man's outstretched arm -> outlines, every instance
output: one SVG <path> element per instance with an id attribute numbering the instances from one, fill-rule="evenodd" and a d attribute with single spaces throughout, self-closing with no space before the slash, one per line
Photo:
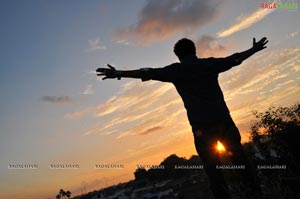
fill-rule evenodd
<path id="1" fill-rule="evenodd" d="M 108 68 L 99 68 L 95 71 L 98 72 L 97 76 L 105 76 L 101 79 L 103 80 L 108 79 L 112 79 L 117 78 L 119 80 L 122 78 L 120 77 L 131 78 L 142 78 L 143 75 L 141 74 L 143 73 L 142 70 L 133 70 L 123 71 L 117 70 L 112 66 L 108 64 L 107 63 Z"/>
<path id="2" fill-rule="evenodd" d="M 249 49 L 245 51 L 238 53 L 238 55 L 236 59 L 236 62 L 239 63 L 243 62 L 245 60 L 257 52 L 262 50 L 266 48 L 267 47 L 266 45 L 268 42 L 267 38 L 265 37 L 260 40 L 261 41 L 256 42 L 255 38 L 253 38 L 253 46 Z"/>

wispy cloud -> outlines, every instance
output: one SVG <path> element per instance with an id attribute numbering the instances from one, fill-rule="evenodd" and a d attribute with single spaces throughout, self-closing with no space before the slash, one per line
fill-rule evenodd
<path id="1" fill-rule="evenodd" d="M 116 139 L 124 138 L 128 136 L 143 135 L 147 135 L 155 133 L 167 128 L 171 129 L 172 124 L 177 120 L 181 120 L 186 123 L 187 121 L 185 117 L 184 110 L 181 100 L 172 85 L 170 84 L 155 82 L 142 83 L 137 81 L 133 81 L 123 85 L 117 94 L 106 101 L 105 103 L 90 107 L 85 108 L 80 111 L 64 115 L 66 119 L 71 119 L 83 117 L 85 115 L 92 115 L 93 117 L 110 118 L 108 121 L 103 123 L 98 127 L 90 129 L 83 133 L 84 136 L 97 134 L 100 135 L 107 135 L 116 133 Z"/>
<path id="2" fill-rule="evenodd" d="M 72 101 L 72 99 L 68 96 L 43 96 L 41 100 L 45 102 L 48 102 L 56 104 L 62 104 L 71 103 Z"/>
<path id="3" fill-rule="evenodd" d="M 287 106 L 291 103 L 295 103 L 296 96 L 300 97 L 299 94 L 300 89 L 297 83 L 297 78 L 300 79 L 300 70 L 296 70 L 294 69 L 300 66 L 300 46 L 295 48 L 277 49 L 263 51 L 261 54 L 252 57 L 241 65 L 221 75 L 220 82 L 223 89 L 226 101 L 229 106 L 231 113 L 238 125 L 243 127 L 242 131 L 249 131 L 250 124 L 253 119 L 252 111 L 256 110 L 263 111 L 271 105 L 278 106 Z"/>
<path id="4" fill-rule="evenodd" d="M 75 119 L 79 119 L 83 117 L 87 114 L 93 112 L 94 108 L 95 107 L 86 107 L 82 109 L 82 110 L 70 113 L 68 113 L 64 115 L 64 119 L 72 120 Z"/>
<path id="5" fill-rule="evenodd" d="M 269 85 L 269 84 L 296 74 L 294 68 L 299 65 L 300 52 L 300 48 L 298 47 L 296 48 L 289 48 L 277 50 L 270 50 L 262 53 L 246 61 L 242 65 L 237 67 L 222 77 L 222 80 L 226 82 L 222 83 L 226 90 L 230 90 L 233 96 L 239 93 L 242 93 L 251 88 L 256 90 L 259 89 L 263 89 L 265 85 Z"/>
<path id="6" fill-rule="evenodd" d="M 140 133 L 140 135 L 144 135 L 148 134 L 153 133 L 162 129 L 164 128 L 161 126 L 154 126 L 156 127 L 152 127 Z"/>
<path id="7" fill-rule="evenodd" d="M 97 39 L 92 39 L 88 40 L 88 48 L 84 50 L 86 51 L 84 52 L 91 52 L 99 50 L 105 50 L 108 48 L 103 44 L 102 43 L 99 38 L 95 38 Z"/>
<path id="8" fill-rule="evenodd" d="M 299 31 L 293 31 L 295 32 L 291 32 L 289 35 L 289 37 L 294 37 L 299 34 Z"/>
<path id="9" fill-rule="evenodd" d="M 82 93 L 84 95 L 93 95 L 94 93 L 93 85 L 89 84 Z"/>
<path id="10" fill-rule="evenodd" d="M 231 35 L 235 33 L 245 29 L 260 21 L 268 15 L 272 13 L 275 9 L 263 9 L 259 8 L 259 9 L 252 13 L 244 16 L 240 17 L 237 18 L 237 22 L 233 25 L 226 29 L 222 31 L 217 33 L 217 37 L 226 37 Z"/>
<path id="11" fill-rule="evenodd" d="M 185 31 L 185 33 L 194 31 L 213 21 L 218 16 L 219 12 L 219 7 L 220 3 L 215 2 L 217 1 L 205 0 L 200 1 L 198 0 L 163 0 L 165 1 L 157 0 L 148 0 L 146 5 L 143 8 L 139 14 L 139 17 L 137 23 L 129 27 L 120 29 L 116 32 L 117 41 L 128 42 L 128 40 L 132 40 L 136 43 L 141 44 L 149 44 L 156 41 L 160 41 L 168 38 L 178 33 Z"/>

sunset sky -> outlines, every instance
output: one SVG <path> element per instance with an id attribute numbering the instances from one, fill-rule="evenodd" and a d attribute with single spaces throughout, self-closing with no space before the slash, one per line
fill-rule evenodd
<path id="1" fill-rule="evenodd" d="M 137 79 L 107 80 L 103 81 L 95 75 L 95 69 L 110 64 L 121 70 L 149 67 L 162 67 L 178 61 L 173 52 L 173 46 L 179 38 L 186 37 L 195 41 L 198 57 L 222 57 L 251 48 L 253 37 L 259 39 L 265 36 L 269 39 L 268 47 L 240 65 L 220 75 L 220 84 L 232 116 L 241 132 L 243 143 L 248 140 L 251 123 L 254 121 L 253 111 L 263 111 L 272 106 L 288 106 L 300 101 L 300 0 L 278 1 L 298 3 L 297 9 L 260 9 L 260 4 L 270 2 L 261 0 L 250 0 L 244 1 L 224 0 L 92 0 L 82 1 L 76 0 L 54 1 L 25 0 L 0 0 L 0 51 L 1 59 L 0 88 L 1 94 L 0 115 L 0 199 L 26 199 L 55 198 L 60 188 L 71 191 L 73 196 L 135 178 L 133 174 L 137 164 L 158 164 L 167 156 L 174 153 L 188 158 L 195 153 L 192 134 L 181 99 L 171 84 L 152 81 L 144 82 Z M 79 164 L 81 169 L 67 170 L 49 169 L 49 164 Z M 39 169 L 8 169 L 8 164 L 37 164 Z M 125 169 L 95 169 L 94 164 L 123 164 Z"/>

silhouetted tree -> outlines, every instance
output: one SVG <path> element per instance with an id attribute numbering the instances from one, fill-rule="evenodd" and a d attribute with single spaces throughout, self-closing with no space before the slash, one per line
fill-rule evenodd
<path id="1" fill-rule="evenodd" d="M 71 197 L 71 192 L 70 191 L 66 191 L 65 194 L 66 197 L 69 198 Z"/>
<path id="2" fill-rule="evenodd" d="M 202 165 L 202 162 L 199 156 L 197 155 L 192 155 L 188 161 L 187 159 L 187 164 L 190 165 Z"/>
<path id="3" fill-rule="evenodd" d="M 71 196 L 71 192 L 69 191 L 64 191 L 62 188 L 61 190 L 60 188 L 59 193 L 56 197 L 56 199 L 63 199 L 67 197 L 68 198 L 72 197 Z"/>
<path id="4" fill-rule="evenodd" d="M 65 198 L 65 191 L 62 189 L 60 189 L 59 193 L 61 197 L 61 198 Z"/>
<path id="5" fill-rule="evenodd" d="M 162 162 L 161 161 L 161 165 L 164 165 L 164 174 L 166 178 L 179 178 L 187 176 L 189 172 L 190 171 L 186 169 L 180 170 L 182 169 L 175 169 L 175 166 L 186 165 L 188 164 L 187 159 L 180 157 L 179 157 L 175 154 L 173 154 L 169 156 Z"/>
<path id="6" fill-rule="evenodd" d="M 293 165 L 294 169 L 299 164 L 300 156 L 298 150 L 299 145 L 300 147 L 300 102 L 290 107 L 277 107 L 279 108 L 272 107 L 263 113 L 254 112 L 254 114 L 258 121 L 253 124 L 251 128 L 251 134 L 250 138 L 252 142 L 256 145 L 259 150 L 261 155 L 266 161 L 271 162 L 277 161 L 278 163 L 283 162 L 286 164 Z M 276 155 L 272 157 L 272 152 Z"/>
<path id="7" fill-rule="evenodd" d="M 146 179 L 147 177 L 147 172 L 145 168 L 137 168 L 135 172 L 134 173 L 135 179 L 137 180 Z"/>

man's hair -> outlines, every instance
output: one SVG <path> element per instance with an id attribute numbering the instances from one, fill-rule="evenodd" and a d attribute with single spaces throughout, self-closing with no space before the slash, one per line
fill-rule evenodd
<path id="1" fill-rule="evenodd" d="M 181 39 L 174 45 L 174 52 L 179 59 L 180 59 L 188 55 L 196 55 L 196 50 L 194 42 L 192 40 L 185 38 Z"/>

